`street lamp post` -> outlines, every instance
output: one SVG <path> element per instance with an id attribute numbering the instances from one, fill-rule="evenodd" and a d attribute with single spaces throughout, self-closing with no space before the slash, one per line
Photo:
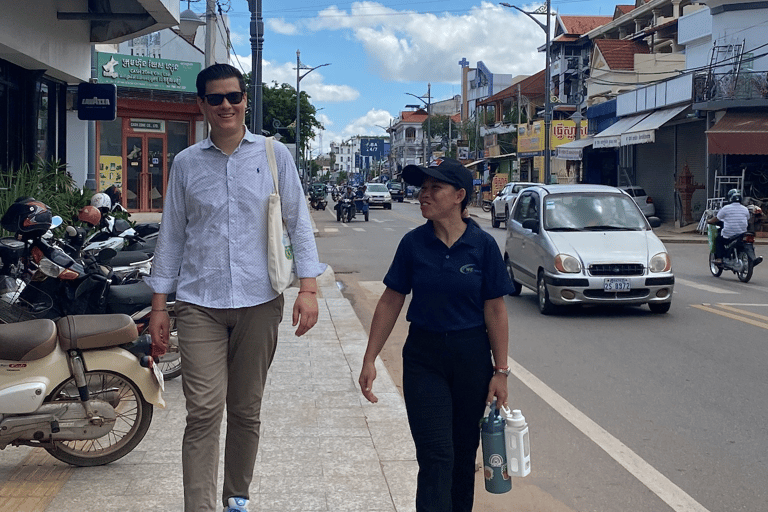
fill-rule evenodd
<path id="1" fill-rule="evenodd" d="M 318 68 L 330 65 L 330 63 L 322 64 L 311 68 L 302 64 L 300 60 L 300 51 L 297 49 L 297 68 L 296 91 L 297 95 L 296 110 L 296 162 L 297 168 L 301 172 L 300 157 L 301 136 L 300 109 L 300 81 L 311 72 Z M 304 176 L 305 185 L 308 185 L 308 177 L 305 169 Z M 305 74 L 301 74 L 302 70 L 306 70 Z"/>
<path id="2" fill-rule="evenodd" d="M 432 155 L 431 144 L 431 83 L 428 83 L 428 91 L 426 96 L 427 100 L 425 103 L 424 96 L 417 96 L 411 93 L 406 92 L 405 94 L 412 96 L 418 99 L 427 106 L 427 150 L 425 166 L 428 166 L 431 160 Z"/>
<path id="3" fill-rule="evenodd" d="M 505 2 L 500 2 L 500 5 L 517 10 L 532 19 L 546 34 L 545 59 L 545 111 L 544 115 L 545 127 L 545 143 L 544 151 L 545 155 L 544 166 L 544 183 L 549 184 L 551 180 L 551 156 L 550 152 L 551 142 L 551 126 L 552 116 L 551 93 L 551 35 L 550 37 L 551 0 L 546 0 L 546 5 L 532 12 L 527 12 L 518 7 Z M 546 15 L 546 24 L 543 24 L 532 15 Z"/>
<path id="4" fill-rule="evenodd" d="M 262 17 L 262 0 L 248 0 L 249 8 L 251 13 L 250 30 L 250 37 L 252 56 L 252 86 L 253 90 L 251 108 L 252 110 L 250 131 L 255 134 L 261 135 L 263 130 L 262 93 L 263 95 L 262 80 L 262 58 L 264 27 Z"/>

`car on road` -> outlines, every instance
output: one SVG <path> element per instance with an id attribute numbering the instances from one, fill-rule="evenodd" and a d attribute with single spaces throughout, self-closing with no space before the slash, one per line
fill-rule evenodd
<path id="1" fill-rule="evenodd" d="M 386 185 L 381 183 L 366 183 L 366 192 L 369 197 L 369 206 L 381 206 L 386 209 L 391 209 L 392 205 L 392 198 Z"/>
<path id="2" fill-rule="evenodd" d="M 508 221 L 504 258 L 514 289 L 512 295 L 520 295 L 523 286 L 536 292 L 540 313 L 553 314 L 562 305 L 648 305 L 653 313 L 665 313 L 670 309 L 674 283 L 670 257 L 664 245 L 651 229 L 662 224 L 657 217 L 646 218 L 630 195 L 618 188 L 599 185 L 547 185 L 539 184 L 522 191 L 518 197 Z"/>
<path id="3" fill-rule="evenodd" d="M 390 181 L 386 184 L 392 199 L 399 202 L 403 202 L 405 195 L 405 191 L 404 184 L 400 182 L 394 181 Z"/>
<path id="4" fill-rule="evenodd" d="M 492 226 L 496 228 L 500 227 L 500 223 L 504 221 L 506 225 L 509 213 L 512 209 L 514 202 L 520 191 L 535 184 L 527 182 L 508 182 L 502 189 L 493 200 L 491 208 L 491 216 Z"/>
<path id="5" fill-rule="evenodd" d="M 627 187 L 619 187 L 628 193 L 634 200 L 640 209 L 647 218 L 655 215 L 655 206 L 651 197 L 647 195 L 646 191 L 642 187 L 636 186 L 631 186 Z"/>

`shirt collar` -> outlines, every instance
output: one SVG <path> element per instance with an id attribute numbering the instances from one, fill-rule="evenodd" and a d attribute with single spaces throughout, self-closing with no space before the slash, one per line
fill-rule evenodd
<path id="1" fill-rule="evenodd" d="M 244 136 L 241 140 L 240 145 L 245 141 L 251 143 L 258 141 L 258 136 L 249 131 L 247 125 L 245 128 L 245 132 Z M 212 141 L 210 135 L 202 141 L 202 149 L 207 149 L 214 148 L 218 149 Z"/>
<path id="2" fill-rule="evenodd" d="M 477 231 L 481 229 L 475 222 L 465 217 L 463 220 L 467 226 L 465 231 L 458 240 L 454 243 L 454 247 L 461 244 L 471 245 L 475 245 L 474 240 L 477 240 Z M 444 246 L 445 244 L 435 236 L 433 221 L 428 220 L 425 225 L 427 226 L 426 233 L 426 238 L 425 242 L 430 244 L 434 243 L 438 243 Z"/>

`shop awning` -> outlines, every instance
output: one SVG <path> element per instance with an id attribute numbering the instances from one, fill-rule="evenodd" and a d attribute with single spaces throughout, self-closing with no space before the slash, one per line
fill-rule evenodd
<path id="1" fill-rule="evenodd" d="M 659 128 L 672 119 L 688 107 L 688 105 L 684 105 L 664 109 L 660 109 L 653 112 L 629 129 L 624 131 L 621 136 L 621 146 L 655 142 L 655 133 Z"/>
<path id="2" fill-rule="evenodd" d="M 711 128 L 707 131 L 708 149 L 708 154 L 729 154 L 762 155 L 768 154 L 768 112 L 728 112 Z"/>
<path id="3" fill-rule="evenodd" d="M 619 147 L 621 144 L 621 135 L 650 114 L 647 113 L 635 115 L 622 118 L 617 122 L 601 132 L 595 135 L 593 142 L 593 148 L 604 148 Z"/>
<path id="4" fill-rule="evenodd" d="M 594 137 L 592 135 L 587 137 L 583 138 L 566 143 L 559 146 L 555 149 L 555 158 L 566 160 L 581 160 L 583 156 L 583 149 L 592 145 Z"/>

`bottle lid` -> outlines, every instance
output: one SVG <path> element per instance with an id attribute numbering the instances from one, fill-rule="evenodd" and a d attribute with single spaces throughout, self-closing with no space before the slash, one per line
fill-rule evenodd
<path id="1" fill-rule="evenodd" d="M 512 411 L 512 415 L 507 417 L 507 422 L 511 425 L 515 427 L 524 427 L 526 424 L 525 419 L 520 410 L 516 409 Z"/>

